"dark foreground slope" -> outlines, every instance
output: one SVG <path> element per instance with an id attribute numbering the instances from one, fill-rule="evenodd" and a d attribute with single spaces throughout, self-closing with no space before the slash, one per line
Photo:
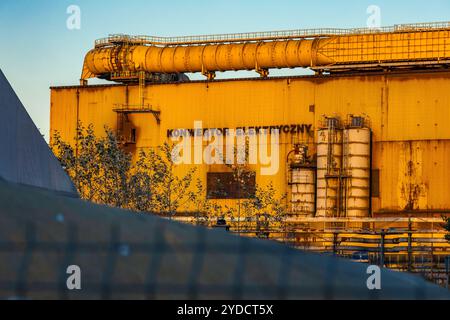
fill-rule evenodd
<path id="1" fill-rule="evenodd" d="M 280 244 L 257 240 L 240 238 L 219 230 L 210 230 L 176 223 L 153 216 L 128 212 L 90 204 L 77 199 L 68 198 L 40 189 L 0 181 L 0 298 L 58 299 L 74 298 L 103 299 L 149 299 L 158 298 L 181 299 L 187 298 L 214 299 L 248 298 L 255 299 L 383 299 L 450 298 L 448 291 L 435 286 L 417 277 L 384 270 L 382 274 L 382 290 L 374 292 L 367 289 L 367 266 L 335 258 L 296 251 Z M 66 285 L 66 269 L 68 265 L 78 265 L 81 269 L 82 289 L 78 291 L 68 291 Z"/>
<path id="2" fill-rule="evenodd" d="M 39 131 L 35 125 L 4 75 L 0 69 L 0 176 L 9 181 L 48 189 L 71 194 L 73 197 L 78 195 L 70 179 L 66 174 L 53 154 Z"/>

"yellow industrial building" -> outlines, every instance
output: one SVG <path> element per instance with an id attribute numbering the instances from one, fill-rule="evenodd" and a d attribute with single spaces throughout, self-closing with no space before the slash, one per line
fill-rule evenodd
<path id="1" fill-rule="evenodd" d="M 279 129 L 279 168 L 276 175 L 260 175 L 260 165 L 250 166 L 256 173 L 256 183 L 263 185 L 271 183 L 280 194 L 286 193 L 292 217 L 313 219 L 328 218 L 363 219 L 394 217 L 411 217 L 432 218 L 450 214 L 450 68 L 450 23 L 404 25 L 379 29 L 329 29 L 173 38 L 139 37 L 116 35 L 96 41 L 95 48 L 86 55 L 80 86 L 51 87 L 51 132 L 58 131 L 64 140 L 74 142 L 77 123 L 94 124 L 97 134 L 102 135 L 104 125 L 116 130 L 125 147 L 135 156 L 139 149 L 161 146 L 179 129 L 193 129 L 196 122 L 202 121 L 203 128 L 259 130 Z M 225 178 L 229 169 L 224 164 L 180 165 L 180 173 L 196 165 L 198 177 L 210 188 L 214 188 L 214 179 Z M 215 71 L 256 70 L 261 78 L 215 80 Z M 310 68 L 316 74 L 307 76 L 269 77 L 270 68 Z M 189 81 L 184 73 L 200 72 L 207 78 L 203 81 Z M 88 79 L 94 77 L 115 81 L 106 85 L 88 85 Z M 219 201 L 236 201 L 231 193 L 229 197 L 217 197 Z M 209 196 L 215 190 L 207 190 Z"/>

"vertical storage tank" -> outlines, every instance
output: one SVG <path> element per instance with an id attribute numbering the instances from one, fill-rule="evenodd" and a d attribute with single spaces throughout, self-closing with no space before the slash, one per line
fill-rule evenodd
<path id="1" fill-rule="evenodd" d="M 344 154 L 343 159 L 345 172 L 347 177 L 345 195 L 346 216 L 350 218 L 370 217 L 370 185 L 371 163 L 371 130 L 368 126 L 364 118 L 351 116 L 348 126 L 344 130 Z"/>
<path id="2" fill-rule="evenodd" d="M 292 213 L 297 216 L 306 217 L 313 217 L 315 212 L 316 173 L 316 169 L 308 157 L 308 148 L 305 146 L 295 146 L 295 153 L 293 159 L 290 163 L 290 177 L 291 195 Z"/>
<path id="3" fill-rule="evenodd" d="M 318 131 L 317 154 L 317 204 L 316 217 L 336 217 L 340 215 L 341 209 L 341 196 L 340 198 L 342 159 L 342 131 L 339 119 L 326 117 L 323 125 Z"/>

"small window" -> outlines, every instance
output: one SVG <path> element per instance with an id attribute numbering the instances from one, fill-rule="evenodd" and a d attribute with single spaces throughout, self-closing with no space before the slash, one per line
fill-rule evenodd
<path id="1" fill-rule="evenodd" d="M 250 172 L 245 174 L 241 176 L 240 182 L 238 182 L 233 173 L 227 172 L 218 173 L 209 172 L 207 175 L 207 195 L 208 199 L 248 199 L 255 196 L 256 188 L 256 176 L 254 172 Z"/>
<path id="2" fill-rule="evenodd" d="M 372 193 L 372 197 L 380 197 L 380 170 L 378 169 L 374 169 L 373 171 L 372 169 L 371 187 Z"/>

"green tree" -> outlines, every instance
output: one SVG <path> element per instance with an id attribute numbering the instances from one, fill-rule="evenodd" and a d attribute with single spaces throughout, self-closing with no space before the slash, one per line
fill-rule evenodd
<path id="1" fill-rule="evenodd" d="M 133 167 L 131 174 L 129 178 L 128 188 L 129 192 L 129 205 L 130 209 L 137 211 L 144 212 L 148 212 L 153 211 L 154 179 L 149 173 L 152 171 L 151 164 L 145 151 L 141 149 L 139 152 L 137 161 Z"/>
<path id="2" fill-rule="evenodd" d="M 449 241 L 450 243 L 450 218 L 448 218 L 444 217 L 445 222 L 444 227 L 444 229 L 448 232 L 445 237 L 447 241 Z"/>
<path id="3" fill-rule="evenodd" d="M 189 169 L 187 173 L 182 176 L 176 174 L 174 159 L 172 155 L 173 148 L 167 142 L 162 145 L 155 149 L 157 150 L 152 149 L 147 153 L 146 160 L 148 164 L 149 172 L 152 178 L 153 188 L 153 193 L 151 199 L 152 206 L 155 211 L 168 214 L 172 216 L 181 208 L 194 201 L 195 197 L 194 191 L 190 191 L 196 170 L 196 168 Z"/>
<path id="4" fill-rule="evenodd" d="M 240 158 L 245 157 L 246 161 L 235 161 L 236 164 L 228 165 L 238 189 L 237 192 L 240 196 L 236 207 L 221 206 L 215 201 L 208 198 L 201 180 L 197 179 L 194 186 L 195 168 L 190 169 L 182 175 L 176 174 L 173 147 L 167 143 L 156 148 L 140 149 L 134 163 L 130 154 L 126 152 L 113 132 L 105 126 L 103 137 L 96 137 L 94 127 L 90 124 L 86 129 L 80 122 L 76 132 L 75 143 L 71 145 L 63 140 L 58 132 L 54 132 L 51 148 L 75 184 L 82 199 L 101 204 L 128 209 L 139 212 L 154 212 L 172 217 L 181 209 L 194 206 L 196 211 L 193 217 L 193 223 L 209 225 L 212 218 L 227 218 L 231 221 L 238 217 L 238 233 L 241 229 L 241 217 L 250 221 L 250 226 L 256 224 L 258 236 L 265 233 L 272 224 L 281 222 L 285 215 L 284 196 L 278 197 L 272 184 L 264 187 L 247 184 L 255 174 L 247 165 L 248 155 L 248 147 Z"/>
<path id="5" fill-rule="evenodd" d="M 272 227 L 281 225 L 286 217 L 287 207 L 285 203 L 286 195 L 279 197 L 272 183 L 264 187 L 256 186 L 256 190 L 255 195 L 243 201 L 243 210 L 248 220 L 255 224 L 256 230 L 256 236 L 263 238 L 267 238 L 271 231 Z"/>
<path id="6" fill-rule="evenodd" d="M 200 179 L 197 179 L 195 191 L 193 198 L 193 202 L 195 205 L 196 211 L 192 222 L 198 225 L 209 225 L 212 220 L 215 219 L 224 218 L 223 207 L 215 201 L 208 198 L 206 191 L 202 182 Z"/>
<path id="7" fill-rule="evenodd" d="M 272 226 L 281 225 L 285 218 L 287 210 L 286 199 L 287 195 L 277 196 L 277 192 L 271 183 L 266 186 L 260 186 L 255 181 L 255 185 L 249 185 L 248 182 L 255 178 L 255 173 L 249 165 L 249 137 L 247 136 L 245 142 L 245 148 L 239 150 L 235 149 L 234 160 L 234 164 L 228 164 L 226 165 L 233 174 L 233 178 L 238 189 L 239 198 L 237 200 L 237 208 L 231 208 L 225 206 L 227 216 L 233 221 L 236 216 L 238 220 L 237 225 L 238 234 L 242 231 L 246 232 L 254 226 L 258 237 L 268 237 Z"/>
<path id="8" fill-rule="evenodd" d="M 51 146 L 53 151 L 66 171 L 75 183 L 81 198 L 97 203 L 138 211 L 155 212 L 173 215 L 181 208 L 194 199 L 195 193 L 190 190 L 196 169 L 192 169 L 182 176 L 175 174 L 172 154 L 172 147 L 166 143 L 160 147 L 146 151 L 140 150 L 136 162 L 133 164 L 131 155 L 124 150 L 116 136 L 109 128 L 105 127 L 105 135 L 99 138 L 95 136 L 94 128 L 91 124 L 86 128 L 79 122 L 74 145 L 71 145 L 63 140 L 58 132 L 54 133 Z"/>
<path id="9" fill-rule="evenodd" d="M 93 126 L 89 125 L 86 129 L 80 122 L 76 131 L 75 143 L 73 146 L 63 140 L 58 132 L 54 132 L 51 148 L 76 186 L 81 198 L 94 202 L 119 207 L 126 207 L 128 200 L 128 177 L 131 167 L 131 155 L 122 150 L 115 136 L 111 130 L 105 127 L 105 136 L 98 139 L 95 135 Z"/>

